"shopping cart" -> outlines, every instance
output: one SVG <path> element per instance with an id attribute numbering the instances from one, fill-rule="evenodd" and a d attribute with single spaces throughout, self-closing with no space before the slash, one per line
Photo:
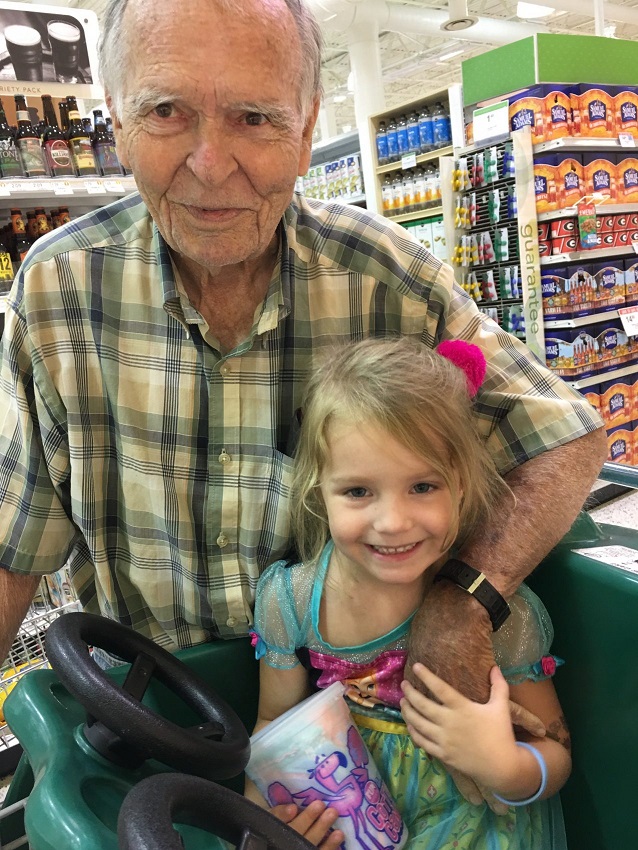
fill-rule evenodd
<path id="1" fill-rule="evenodd" d="M 248 639 L 205 644 L 174 656 L 124 626 L 94 615 L 75 613 L 59 619 L 47 632 L 47 654 L 54 670 L 40 669 L 25 676 L 6 701 L 7 720 L 26 751 L 22 778 L 11 785 L 8 811 L 15 831 L 24 807 L 23 834 L 3 837 L 3 850 L 26 847 L 36 850 L 170 850 L 215 850 L 224 846 L 214 834 L 245 850 L 305 850 L 313 846 L 265 811 L 246 800 L 241 793 L 241 774 L 249 757 L 248 729 L 255 723 L 258 675 L 254 655 Z M 88 646 L 98 646 L 132 663 L 105 673 L 90 658 Z M 225 692 L 223 700 L 211 686 L 211 680 Z M 173 816 L 180 824 L 173 829 Z"/>

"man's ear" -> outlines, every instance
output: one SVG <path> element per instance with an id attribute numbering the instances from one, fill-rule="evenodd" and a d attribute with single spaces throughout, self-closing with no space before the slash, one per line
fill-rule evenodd
<path id="1" fill-rule="evenodd" d="M 120 116 L 115 106 L 114 100 L 108 91 L 105 94 L 105 101 L 112 120 L 112 126 L 116 144 L 118 157 L 122 165 L 127 168 L 131 168 L 130 167 L 126 142 L 122 127 Z"/>
<path id="2" fill-rule="evenodd" d="M 302 136 L 302 147 L 299 165 L 298 175 L 303 176 L 309 171 L 312 154 L 312 140 L 321 102 L 321 96 L 317 95 L 314 100 L 311 108 L 307 117 Z"/>

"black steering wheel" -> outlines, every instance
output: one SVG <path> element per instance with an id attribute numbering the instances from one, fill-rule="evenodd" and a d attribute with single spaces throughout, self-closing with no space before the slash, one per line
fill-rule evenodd
<path id="1" fill-rule="evenodd" d="M 271 814 L 240 795 L 214 783 L 197 777 L 180 774 L 157 774 L 143 780 L 133 787 L 122 804 L 118 819 L 118 837 L 120 850 L 183 850 L 184 846 L 180 836 L 173 826 L 173 822 L 188 824 L 210 832 L 236 846 L 238 850 L 308 850 L 314 846 Z"/>
<path id="2" fill-rule="evenodd" d="M 158 645 L 124 625 L 97 615 L 75 612 L 66 614 L 53 621 L 46 634 L 46 654 L 60 681 L 90 715 L 84 728 L 85 736 L 100 753 L 117 764 L 135 768 L 147 758 L 153 758 L 179 771 L 213 779 L 228 779 L 240 774 L 247 764 L 250 753 L 249 736 L 244 726 L 233 710 L 211 687 L 184 664 Z M 153 675 L 202 718 L 203 724 L 183 729 L 140 702 Z M 118 685 L 91 659 L 88 646 L 100 647 L 133 664 L 122 687 Z"/>

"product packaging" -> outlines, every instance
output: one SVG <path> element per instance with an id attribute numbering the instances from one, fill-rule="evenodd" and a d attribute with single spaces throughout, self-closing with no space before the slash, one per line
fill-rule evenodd
<path id="1" fill-rule="evenodd" d="M 545 93 L 542 86 L 536 86 L 509 96 L 509 113 L 510 127 L 512 131 L 518 130 L 530 125 L 532 134 L 532 144 L 538 144 L 545 141 L 544 101 Z"/>
<path id="2" fill-rule="evenodd" d="M 605 156 L 598 153 L 583 153 L 583 162 L 585 190 L 587 195 L 597 195 L 599 199 L 605 198 L 609 203 L 616 203 L 617 194 L 616 163 L 612 156 Z"/>
<path id="3" fill-rule="evenodd" d="M 557 184 L 558 198 L 558 208 L 563 209 L 574 206 L 586 195 L 582 156 L 577 154 L 557 155 L 557 164 L 555 170 L 555 180 Z"/>
<path id="4" fill-rule="evenodd" d="M 555 154 L 549 154 L 534 158 L 534 184 L 536 207 L 538 213 L 554 211 L 558 209 L 558 194 L 556 176 L 556 164 L 557 160 Z"/>
<path id="5" fill-rule="evenodd" d="M 589 84 L 580 84 L 571 88 L 571 95 L 573 126 L 572 135 L 590 138 L 612 138 L 616 135 L 615 128 L 615 99 L 616 89 L 612 86 L 603 86 L 595 87 Z"/>
<path id="6" fill-rule="evenodd" d="M 600 311 L 614 310 L 625 305 L 625 271 L 621 263 L 599 263 L 591 266 L 591 273 L 594 279 L 594 285 L 596 308 Z"/>
<path id="7" fill-rule="evenodd" d="M 616 173 L 617 189 L 617 203 L 634 203 L 638 202 L 638 158 L 627 156 L 617 155 Z"/>
<path id="8" fill-rule="evenodd" d="M 544 86 L 546 93 L 543 99 L 545 130 L 545 141 L 571 136 L 571 111 L 570 88 L 566 86 Z"/>
<path id="9" fill-rule="evenodd" d="M 633 425 L 631 423 L 607 430 L 608 461 L 621 464 L 629 465 L 633 465 L 634 451 L 634 432 Z"/>
<path id="10" fill-rule="evenodd" d="M 572 317 L 572 307 L 570 302 L 569 281 L 566 277 L 566 271 L 564 267 L 552 267 L 544 268 L 541 278 L 541 283 L 543 314 L 546 319 L 563 319 Z"/>
<path id="11" fill-rule="evenodd" d="M 619 87 L 614 99 L 615 125 L 615 134 L 618 135 L 623 133 L 638 138 L 638 93 L 635 87 Z"/>
<path id="12" fill-rule="evenodd" d="M 614 428 L 621 425 L 626 425 L 632 421 L 632 400 L 633 388 L 630 377 L 602 382 L 600 386 L 600 412 L 606 428 Z"/>

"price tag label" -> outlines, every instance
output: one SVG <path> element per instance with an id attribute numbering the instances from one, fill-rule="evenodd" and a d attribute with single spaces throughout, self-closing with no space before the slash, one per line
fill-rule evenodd
<path id="1" fill-rule="evenodd" d="M 401 157 L 401 165 L 402 169 L 408 169 L 416 167 L 416 153 L 412 152 Z"/>
<path id="2" fill-rule="evenodd" d="M 97 181 L 86 181 L 85 186 L 88 194 L 106 194 L 106 190 L 104 186 L 101 182 Z"/>
<path id="3" fill-rule="evenodd" d="M 116 193 L 124 193 L 124 188 L 122 182 L 119 180 L 105 180 L 103 184 L 107 192 Z"/>
<path id="4" fill-rule="evenodd" d="M 0 185 L 0 197 L 10 197 L 11 193 L 9 188 L 6 184 L 2 183 Z"/>
<path id="5" fill-rule="evenodd" d="M 13 270 L 12 262 L 9 254 L 5 252 L 0 252 L 0 280 L 13 280 L 14 275 Z"/>
<path id="6" fill-rule="evenodd" d="M 31 191 L 40 193 L 45 192 L 50 188 L 50 184 L 47 182 L 40 182 L 36 182 L 30 183 L 28 189 Z"/>
<path id="7" fill-rule="evenodd" d="M 636 140 L 631 134 L 627 133 L 620 133 L 618 137 L 618 141 L 622 147 L 636 147 Z"/>
<path id="8" fill-rule="evenodd" d="M 11 194 L 18 193 L 28 189 L 23 183 L 19 182 L 10 182 L 6 184 Z"/>
<path id="9" fill-rule="evenodd" d="M 73 195 L 74 193 L 72 185 L 67 181 L 58 181 L 54 183 L 54 195 Z"/>
<path id="10" fill-rule="evenodd" d="M 638 335 L 638 306 L 633 306 L 635 307 L 621 308 L 618 310 L 621 322 L 625 331 L 629 337 Z"/>

